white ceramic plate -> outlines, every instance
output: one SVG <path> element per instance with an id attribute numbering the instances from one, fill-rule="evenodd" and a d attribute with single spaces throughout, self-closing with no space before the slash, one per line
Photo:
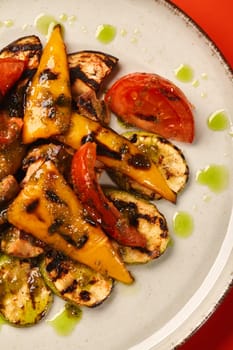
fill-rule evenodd
<path id="1" fill-rule="evenodd" d="M 0 30 L 2 47 L 21 36 L 33 33 L 45 39 L 36 29 L 33 24 L 36 17 L 42 13 L 54 15 L 58 20 L 61 14 L 67 14 L 68 19 L 64 24 L 68 51 L 88 49 L 104 51 L 120 58 L 120 68 L 113 80 L 126 73 L 137 71 L 155 72 L 173 81 L 180 86 L 195 107 L 196 139 L 192 145 L 178 144 L 183 150 L 189 164 L 191 174 L 189 184 L 179 198 L 176 206 L 164 201 L 158 202 L 158 207 L 166 216 L 174 243 L 162 257 L 148 265 L 131 268 L 136 278 L 135 284 L 131 287 L 118 284 L 109 300 L 94 310 L 84 310 L 82 319 L 73 333 L 66 337 L 58 336 L 44 320 L 37 326 L 28 329 L 17 329 L 3 325 L 0 332 L 1 347 L 10 350 L 40 350 L 63 349 L 76 350 L 127 350 L 171 349 L 191 333 L 211 313 L 231 282 L 233 267 L 233 235 L 232 202 L 233 156 L 231 129 L 215 133 L 207 128 L 207 118 L 212 112 L 223 108 L 231 120 L 233 113 L 233 88 L 232 73 L 217 49 L 190 19 L 173 6 L 162 0 L 121 0 L 115 1 L 97 0 L 29 0 L 14 1 L 10 0 L 0 0 L 0 19 L 2 23 Z M 230 175 L 229 188 L 218 194 L 211 192 L 207 187 L 199 185 L 195 179 L 197 171 L 210 164 L 220 164 L 226 166 Z M 192 215 L 194 222 L 194 232 L 189 238 L 183 239 L 175 236 L 172 227 L 172 218 L 177 210 L 186 211 Z M 194 70 L 195 78 L 200 82 L 196 87 L 189 83 L 181 83 L 174 77 L 174 70 L 182 63 L 188 63 Z M 107 45 L 101 44 L 95 37 L 96 27 L 105 22 L 117 27 L 117 34 L 114 40 Z M 52 318 L 61 308 L 61 303 L 57 300 L 48 317 Z"/>

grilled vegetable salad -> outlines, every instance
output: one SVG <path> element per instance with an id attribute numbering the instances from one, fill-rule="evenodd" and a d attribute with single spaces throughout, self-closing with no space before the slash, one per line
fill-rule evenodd
<path id="1" fill-rule="evenodd" d="M 188 180 L 189 170 L 182 152 L 170 141 L 159 135 L 137 130 L 121 135 L 109 127 L 111 111 L 120 108 L 121 97 L 115 87 L 109 89 L 105 99 L 101 99 L 102 86 L 117 64 L 118 58 L 101 52 L 89 51 L 67 53 L 60 26 L 56 24 L 44 49 L 38 37 L 33 35 L 21 38 L 11 43 L 0 51 L 0 245 L 0 313 L 11 325 L 26 326 L 37 323 L 49 310 L 55 294 L 73 305 L 91 307 L 99 305 L 111 294 L 115 281 L 131 284 L 134 280 L 129 268 L 130 264 L 148 263 L 163 254 L 169 244 L 169 234 L 166 219 L 152 200 L 162 198 L 174 203 Z M 166 89 L 166 96 L 169 106 L 164 98 L 164 78 L 155 77 L 159 82 L 160 94 L 155 91 L 148 93 L 148 86 L 144 85 L 144 94 L 140 93 L 143 85 L 134 88 L 140 95 L 139 103 L 144 103 L 143 99 L 151 98 L 156 94 L 156 111 L 160 116 L 160 130 L 162 124 L 161 119 L 170 107 L 177 116 L 186 103 L 191 114 L 189 102 L 170 84 L 169 97 Z M 104 186 L 99 179 L 103 171 L 112 179 L 112 185 Z M 192 128 L 188 141 L 194 136 Z M 189 131 L 194 123 L 191 117 Z M 178 96 L 183 102 L 177 103 Z"/>

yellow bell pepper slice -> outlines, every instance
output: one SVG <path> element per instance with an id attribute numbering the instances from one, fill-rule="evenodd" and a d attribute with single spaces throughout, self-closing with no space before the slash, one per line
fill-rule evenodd
<path id="1" fill-rule="evenodd" d="M 54 28 L 42 54 L 38 69 L 33 78 L 27 94 L 26 104 L 24 117 L 23 136 L 23 142 L 27 144 L 32 142 L 40 138 L 45 138 L 65 132 L 69 126 L 71 111 L 71 94 L 69 73 L 66 49 L 62 36 L 61 27 L 58 23 Z"/>
<path id="2" fill-rule="evenodd" d="M 130 285 L 133 281 L 133 279 L 118 254 L 113 247 L 107 236 L 103 232 L 99 226 L 95 226 L 87 222 L 84 217 L 83 208 L 76 195 L 67 184 L 62 176 L 58 171 L 56 167 L 51 161 L 47 161 L 33 174 L 8 209 L 8 220 L 11 224 L 43 241 L 58 251 L 60 251 L 71 258 L 84 264 L 103 274 Z"/>

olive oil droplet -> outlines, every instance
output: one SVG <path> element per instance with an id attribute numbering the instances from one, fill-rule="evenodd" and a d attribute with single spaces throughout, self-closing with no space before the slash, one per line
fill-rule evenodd
<path id="1" fill-rule="evenodd" d="M 192 67 L 186 64 L 182 64 L 177 68 L 175 69 L 174 74 L 175 72 L 175 77 L 180 81 L 186 83 L 192 82 L 194 77 L 194 73 Z"/>
<path id="2" fill-rule="evenodd" d="M 45 14 L 42 13 L 35 18 L 34 24 L 37 30 L 42 34 L 47 36 L 51 31 L 52 27 L 59 23 L 58 22 L 55 18 L 54 16 Z"/>
<path id="3" fill-rule="evenodd" d="M 192 216 L 187 212 L 182 211 L 175 213 L 175 214 L 173 218 L 173 228 L 174 232 L 177 236 L 185 238 L 190 236 L 192 234 L 194 226 Z"/>
<path id="4" fill-rule="evenodd" d="M 218 110 L 210 115 L 208 118 L 207 123 L 209 128 L 214 131 L 219 131 L 226 130 L 229 126 L 229 121 L 226 112 L 223 110 Z"/>
<path id="5" fill-rule="evenodd" d="M 96 32 L 96 38 L 102 43 L 107 44 L 114 40 L 114 39 L 116 35 L 116 29 L 113 25 L 107 24 L 102 24 L 98 26 Z"/>
<path id="6" fill-rule="evenodd" d="M 205 168 L 201 170 L 200 169 L 197 173 L 196 179 L 199 184 L 208 186 L 210 190 L 216 193 L 219 193 L 226 189 L 228 185 L 229 179 L 229 175 L 228 170 L 225 166 L 221 165 L 217 165 L 213 164 L 214 165 L 209 165 Z"/>

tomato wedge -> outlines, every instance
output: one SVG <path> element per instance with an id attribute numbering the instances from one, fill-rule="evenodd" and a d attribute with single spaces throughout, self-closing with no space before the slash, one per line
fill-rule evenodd
<path id="1" fill-rule="evenodd" d="M 16 82 L 19 79 L 23 72 L 25 67 L 25 61 L 17 59 L 12 58 L 8 57 L 10 58 L 0 58 L 0 101 L 6 94 Z"/>
<path id="2" fill-rule="evenodd" d="M 145 248 L 147 243 L 145 237 L 134 228 L 129 226 L 127 222 L 115 206 L 107 198 L 104 194 L 97 180 L 97 177 L 95 172 L 96 156 L 96 143 L 92 142 L 87 142 L 80 147 L 79 149 L 74 155 L 72 163 L 72 179 L 75 190 L 80 200 L 90 216 L 94 221 L 96 223 L 100 224 L 103 230 L 110 236 L 121 244 L 129 246 Z"/>
<path id="3" fill-rule="evenodd" d="M 194 121 L 191 104 L 181 90 L 174 84 L 170 81 L 156 74 L 144 73 L 131 73 L 119 79 L 113 85 L 106 93 L 105 100 L 111 111 L 127 123 L 147 131 L 153 132 L 159 134 L 164 137 L 173 139 L 179 141 L 187 142 L 191 143 L 194 138 Z"/>

